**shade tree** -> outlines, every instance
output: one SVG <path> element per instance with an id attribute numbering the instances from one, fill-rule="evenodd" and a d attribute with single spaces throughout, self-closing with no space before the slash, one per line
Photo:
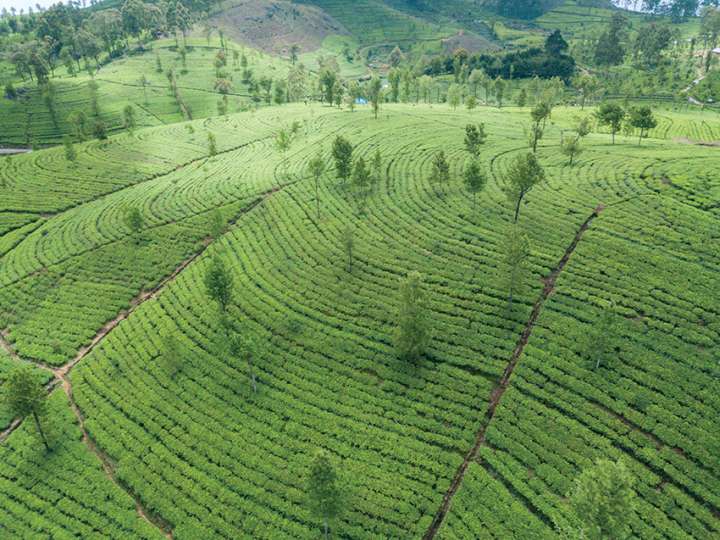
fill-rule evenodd
<path id="1" fill-rule="evenodd" d="M 230 271 L 221 257 L 215 255 L 212 259 L 205 273 L 204 280 L 205 287 L 209 298 L 217 303 L 220 311 L 224 314 L 232 300 L 233 294 L 233 277 Z"/>
<path id="2" fill-rule="evenodd" d="M 483 190 L 487 182 L 487 177 L 479 162 L 476 158 L 473 158 L 467 166 L 463 174 L 464 185 L 466 190 L 472 195 L 473 201 L 473 213 L 475 213 L 476 209 L 477 194 Z"/>
<path id="3" fill-rule="evenodd" d="M 485 127 L 483 122 L 478 124 L 467 124 L 465 130 L 465 135 L 464 142 L 465 148 L 472 157 L 478 157 L 479 155 L 480 147 L 486 142 L 487 136 L 485 132 Z"/>
<path id="4" fill-rule="evenodd" d="M 625 118 L 626 114 L 624 110 L 620 105 L 614 103 L 606 102 L 601 104 L 597 111 L 594 113 L 600 125 L 605 125 L 610 128 L 612 137 L 612 144 L 615 144 L 615 135 L 620 129 Z"/>
<path id="5" fill-rule="evenodd" d="M 4 385 L 5 389 L 2 398 L 9 413 L 14 417 L 22 419 L 29 417 L 33 419 L 36 429 L 46 451 L 51 450 L 44 425 L 47 413 L 47 393 L 34 374 L 30 366 L 20 366 L 11 371 Z"/>
<path id="6" fill-rule="evenodd" d="M 643 137 L 647 136 L 648 131 L 656 127 L 657 125 L 657 121 L 653 114 L 652 109 L 647 106 L 642 106 L 640 107 L 634 107 L 630 109 L 627 121 L 634 128 L 639 130 L 638 144 L 640 145 Z"/>
<path id="7" fill-rule="evenodd" d="M 400 287 L 399 303 L 397 315 L 397 325 L 394 335 L 394 343 L 397 356 L 404 360 L 414 362 L 420 359 L 426 352 L 431 340 L 431 332 L 429 322 L 429 312 L 425 296 L 422 277 L 419 272 L 413 271 L 401 282 Z"/>
<path id="8" fill-rule="evenodd" d="M 320 150 L 308 163 L 308 171 L 314 181 L 317 220 L 320 216 L 319 182 L 326 169 L 326 163 Z"/>
<path id="9" fill-rule="evenodd" d="M 438 185 L 443 191 L 450 180 L 450 167 L 445 153 L 442 149 L 433 157 L 429 179 L 430 183 L 434 186 L 435 192 L 438 193 Z"/>
<path id="10" fill-rule="evenodd" d="M 337 136 L 332 145 L 332 154 L 334 161 L 337 177 L 344 181 L 343 182 L 347 181 L 352 173 L 353 149 L 352 145 L 348 140 L 341 136 Z"/>
<path id="11" fill-rule="evenodd" d="M 598 459 L 594 464 L 586 469 L 577 477 L 571 490 L 568 494 L 569 505 L 576 520 L 583 538 L 590 540 L 624 540 L 631 535 L 630 521 L 636 506 L 637 497 L 634 490 L 635 478 L 622 460 Z"/>
<path id="12" fill-rule="evenodd" d="M 325 540 L 329 539 L 330 523 L 340 515 L 344 507 L 344 497 L 339 485 L 338 477 L 333 464 L 327 452 L 319 449 L 315 454 L 311 463 L 307 481 L 306 494 L 308 507 L 312 515 L 323 521 L 323 532 Z"/>
<path id="13" fill-rule="evenodd" d="M 545 174 L 543 169 L 536 157 L 532 152 L 527 154 L 518 156 L 510 166 L 505 174 L 505 192 L 508 199 L 514 208 L 514 224 L 518 221 L 521 205 L 533 188 L 545 179 Z"/>

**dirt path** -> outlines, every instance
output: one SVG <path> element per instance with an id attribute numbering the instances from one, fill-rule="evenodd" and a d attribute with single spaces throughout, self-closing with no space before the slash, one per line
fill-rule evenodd
<path id="1" fill-rule="evenodd" d="M 115 195 L 124 190 L 133 188 L 141 184 L 157 180 L 188 167 L 196 165 L 210 158 L 207 154 L 179 165 L 172 170 L 156 173 L 136 183 L 127 185 L 115 190 L 100 194 L 87 200 L 60 210 L 46 214 L 42 217 L 54 217 L 87 204 L 96 202 L 104 198 Z M 44 268 L 51 268 L 99 248 L 124 241 L 128 236 L 123 236 L 117 239 L 100 243 L 58 259 Z M 233 152 L 252 145 L 271 139 L 273 135 L 267 135 L 218 152 L 217 155 Z M 29 272 L 0 285 L 0 289 L 9 287 L 18 283 L 34 272 Z M 14 245 L 13 249 L 17 248 L 20 244 L 37 231 L 34 230 L 20 240 Z M 173 220 L 143 229 L 148 230 L 172 224 Z M 213 211 L 213 208 L 187 216 L 188 217 Z M 8 255 L 9 251 L 3 255 Z"/>
<path id="2" fill-rule="evenodd" d="M 150 512 L 144 508 L 138 496 L 133 493 L 131 489 L 121 482 L 117 477 L 114 464 L 107 454 L 97 446 L 95 442 L 90 436 L 85 428 L 84 417 L 82 413 L 74 400 L 72 388 L 72 384 L 65 374 L 61 374 L 61 370 L 57 370 L 56 374 L 61 381 L 61 385 L 68 399 L 72 411 L 76 418 L 82 434 L 82 439 L 87 447 L 100 461 L 104 471 L 111 481 L 131 496 L 135 502 L 136 510 L 140 518 L 144 520 L 161 531 L 166 538 L 173 539 L 173 533 L 170 524 L 160 516 Z"/>
<path id="3" fill-rule="evenodd" d="M 173 538 L 171 525 L 161 517 L 147 510 L 140 499 L 131 488 L 120 481 L 115 474 L 115 466 L 110 458 L 89 435 L 85 427 L 84 416 L 74 399 L 72 384 L 69 375 L 72 369 L 95 349 L 120 323 L 126 319 L 144 303 L 157 297 L 164 288 L 176 279 L 193 262 L 203 254 L 212 243 L 210 239 L 196 252 L 184 261 L 170 274 L 149 291 L 143 291 L 131 301 L 131 306 L 106 323 L 86 346 L 83 346 L 71 360 L 59 367 L 52 367 L 42 363 L 21 358 L 7 340 L 5 332 L 0 332 L 0 346 L 15 360 L 34 364 L 52 373 L 53 377 L 47 386 L 48 393 L 60 384 L 65 393 L 82 433 L 82 440 L 90 451 L 98 457 L 106 474 L 110 480 L 126 492 L 134 500 L 137 512 L 140 517 L 160 530 L 169 539 Z M 226 230 L 236 224 L 239 219 L 257 207 L 274 194 L 303 179 L 299 178 L 294 181 L 275 187 L 262 193 L 254 200 L 238 212 L 233 219 L 229 221 Z M 22 424 L 22 419 L 16 418 L 4 431 L 0 432 L 0 445 Z"/>
<path id="4" fill-rule="evenodd" d="M 541 293 L 534 305 L 528 320 L 501 378 L 491 394 L 488 406 L 480 427 L 476 434 L 475 443 L 466 454 L 453 479 L 434 518 L 424 536 L 422 540 L 430 540 L 434 538 L 443 522 L 449 510 L 454 496 L 460 487 L 470 462 L 476 458 L 479 450 L 484 443 L 487 429 L 503 396 L 509 385 L 510 379 L 529 340 L 535 325 L 545 302 L 555 290 L 555 283 L 565 267 L 585 232 L 594 220 L 605 208 L 599 205 L 582 224 L 557 265 L 544 280 L 545 284 Z"/>

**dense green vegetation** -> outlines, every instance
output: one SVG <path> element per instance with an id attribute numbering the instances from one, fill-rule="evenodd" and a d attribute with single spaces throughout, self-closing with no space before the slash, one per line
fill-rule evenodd
<path id="1" fill-rule="evenodd" d="M 560 131 L 573 125 L 580 109 L 556 109 L 537 150 L 547 180 L 530 192 L 518 219 L 531 245 L 530 263 L 508 312 L 504 238 L 513 210 L 503 190 L 506 169 L 527 146 L 522 126 L 531 119 L 527 110 L 486 108 L 454 113 L 445 106 L 384 106 L 377 121 L 366 107 L 353 113 L 325 107 L 287 106 L 212 121 L 144 129 L 103 142 L 78 145 L 78 161 L 68 165 L 60 148 L 10 158 L 12 168 L 39 164 L 89 178 L 66 203 L 40 197 L 58 183 L 49 181 L 24 195 L 11 185 L 17 205 L 61 212 L 24 231 L 24 240 L 1 259 L 4 298 L 17 298 L 3 317 L 20 355 L 61 364 L 143 289 L 149 289 L 195 251 L 211 233 L 213 207 L 239 220 L 155 297 L 139 307 L 72 371 L 73 393 L 93 437 L 117 465 L 118 480 L 171 525 L 177 538 L 250 532 L 256 537 L 308 537 L 318 526 L 303 498 L 310 457 L 319 446 L 332 454 L 350 501 L 331 529 L 351 537 L 422 536 L 479 427 L 494 385 L 504 370 L 545 276 L 557 263 L 580 226 L 599 204 L 605 206 L 581 241 L 540 316 L 505 397 L 439 535 L 464 535 L 458 527 L 497 527 L 497 531 L 552 530 L 552 521 L 571 514 L 562 501 L 577 474 L 599 456 L 623 456 L 633 472 L 642 499 L 629 523 L 643 537 L 657 530 L 676 538 L 717 534 L 714 453 L 719 441 L 708 436 L 716 406 L 710 364 L 719 329 L 711 294 L 719 260 L 711 245 L 718 193 L 714 175 L 692 176 L 693 164 L 714 159 L 714 149 L 671 142 L 700 118 L 662 111 L 665 121 L 638 147 L 637 138 L 591 133 L 572 167 L 559 148 Z M 422 272 L 432 337 L 427 353 L 412 364 L 396 359 L 393 342 L 398 281 L 411 270 Z M 306 166 L 321 148 L 329 167 L 331 143 L 339 132 L 353 144 L 353 157 L 371 163 L 378 148 L 384 164 L 364 203 L 352 181 L 339 181 L 331 169 L 320 177 L 320 219 L 316 218 L 315 184 Z M 216 304 L 206 297 L 205 270 L 216 256 L 231 270 L 234 290 L 227 312 L 242 334 L 253 336 L 257 392 L 253 392 L 243 355 L 226 350 Z M 469 158 L 464 140 L 467 121 L 482 122 L 489 137 L 478 153 L 490 179 L 475 208 L 460 176 Z M 590 347 L 581 338 L 607 304 L 618 315 L 613 354 L 596 369 Z M 107 175 L 116 157 L 142 149 L 154 157 L 122 185 L 100 186 L 86 174 Z M 510 523 L 499 513 L 474 512 L 477 522 L 454 516 L 489 491 L 495 499 L 526 508 Z M 441 187 L 430 182 L 433 159 L 440 149 L 449 157 L 450 181 Z M 301 127 L 284 154 L 275 147 L 275 133 L 295 120 Z M 124 221 L 127 207 L 141 208 L 144 226 L 139 243 Z M 163 336 L 175 335 L 178 373 L 168 372 Z M 343 237 L 347 225 L 354 227 L 353 264 L 348 268 Z M 207 160 L 206 133 L 216 133 L 219 154 Z M 188 164 L 174 172 L 171 160 L 182 151 Z M 693 415 L 685 429 L 673 417 Z"/>
<path id="2" fill-rule="evenodd" d="M 259 2 L 250 18 L 237 15 L 246 3 L 179 2 L 151 4 L 130 0 L 0 17 L 1 143 L 36 147 L 33 151 L 0 158 L 0 537 L 16 538 L 443 538 L 713 539 L 720 536 L 720 307 L 720 228 L 720 122 L 713 107 L 717 77 L 712 49 L 720 35 L 720 10 L 685 0 L 645 4 L 649 14 L 629 13 L 597 1 L 430 2 L 402 0 Z M 259 25 L 239 30 L 252 46 L 229 39 L 231 21 Z M 308 29 L 317 31 L 302 44 L 293 41 Z"/>

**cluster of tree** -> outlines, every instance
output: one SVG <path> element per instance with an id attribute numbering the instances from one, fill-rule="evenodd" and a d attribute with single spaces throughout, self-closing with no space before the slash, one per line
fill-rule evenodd
<path id="1" fill-rule="evenodd" d="M 17 15 L 6 13 L 0 21 L 0 33 L 19 33 L 19 39 L 10 39 L 5 55 L 20 77 L 35 80 L 41 85 L 53 74 L 58 65 L 64 65 L 71 74 L 81 69 L 81 61 L 89 70 L 92 60 L 97 66 L 103 53 L 109 58 L 117 57 L 130 47 L 130 38 L 135 38 L 140 42 L 166 34 L 182 34 L 184 38 L 194 22 L 199 4 L 191 2 L 186 5 L 180 0 L 173 2 L 144 3 L 140 0 L 126 0 L 120 8 L 96 9 L 81 9 L 77 3 L 58 3 L 36 14 Z"/>
<path id="2" fill-rule="evenodd" d="M 548 79 L 554 77 L 567 81 L 575 74 L 575 60 L 567 53 L 568 45 L 558 30 L 549 35 L 543 48 L 535 47 L 516 52 L 501 54 L 478 54 L 470 55 L 463 49 L 458 49 L 452 55 L 434 57 L 424 68 L 424 72 L 429 75 L 452 74 L 459 75 L 463 70 L 468 73 L 479 69 L 492 78 L 501 77 L 505 79 L 518 79 L 536 77 Z"/>
<path id="3" fill-rule="evenodd" d="M 600 35 L 595 43 L 593 59 L 597 66 L 612 66 L 622 64 L 630 50 L 632 60 L 639 66 L 647 69 L 656 68 L 660 62 L 665 51 L 680 38 L 678 29 L 666 24 L 653 21 L 638 28 L 631 40 L 629 34 L 629 21 L 623 14 L 615 12 L 604 31 Z"/>
<path id="4" fill-rule="evenodd" d="M 358 101 L 362 100 L 371 103 L 376 119 L 378 115 L 381 103 L 386 97 L 382 87 L 382 82 L 376 74 L 361 84 L 357 81 L 342 81 L 337 63 L 333 62 L 322 63 L 318 81 L 318 89 L 321 102 L 340 107 L 344 103 L 353 111 Z"/>
<path id="5" fill-rule="evenodd" d="M 638 145 L 642 143 L 642 138 L 646 137 L 649 130 L 657 127 L 657 121 L 650 107 L 646 106 L 632 107 L 626 110 L 617 103 L 605 102 L 599 107 L 595 114 L 598 121 L 601 125 L 608 126 L 611 132 L 613 145 L 615 142 L 615 134 L 625 126 L 628 133 L 638 129 L 639 133 Z"/>
<path id="6" fill-rule="evenodd" d="M 502 16 L 521 19 L 532 19 L 537 17 L 556 4 L 548 0 L 492 0 L 491 4 L 496 12 Z"/>
<path id="7" fill-rule="evenodd" d="M 717 0 L 642 0 L 642 6 L 643 10 L 654 15 L 667 15 L 671 17 L 674 22 L 679 22 L 684 21 L 697 14 L 701 6 L 717 6 Z"/>

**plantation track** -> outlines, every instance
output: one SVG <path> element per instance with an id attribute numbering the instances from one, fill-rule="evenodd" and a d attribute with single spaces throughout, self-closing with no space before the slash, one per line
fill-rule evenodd
<path id="1" fill-rule="evenodd" d="M 155 174 L 137 183 L 131 184 L 112 191 L 103 193 L 91 199 L 86 200 L 78 204 L 70 206 L 49 214 L 42 215 L 43 218 L 58 216 L 66 212 L 83 206 L 87 204 L 99 201 L 109 196 L 118 194 L 125 190 L 134 188 L 145 183 L 160 179 L 183 169 L 207 160 L 211 156 L 202 156 L 176 166 L 174 169 Z M 85 254 L 98 248 L 103 247 L 122 240 L 123 238 L 95 245 L 85 250 L 60 259 L 47 267 L 58 265 L 68 260 Z M 220 155 L 233 152 L 270 139 L 272 136 L 268 135 L 218 152 L 216 155 Z M 28 275 L 24 275 L 17 278 L 0 286 L 0 289 L 11 286 L 16 283 L 25 279 Z M 29 237 L 29 236 L 20 240 L 13 248 L 17 248 L 23 241 Z M 169 223 L 159 223 L 156 227 L 167 225 Z M 146 231 L 154 227 L 146 227 Z"/>
<path id="2" fill-rule="evenodd" d="M 443 499 L 442 503 L 428 529 L 423 536 L 423 540 L 430 540 L 435 537 L 443 522 L 450 508 L 454 496 L 460 487 L 469 465 L 477 457 L 480 447 L 484 444 L 486 431 L 493 418 L 503 396 L 508 387 L 514 370 L 532 334 L 533 329 L 542 310 L 543 305 L 554 291 L 557 279 L 567 264 L 585 232 L 605 208 L 598 206 L 582 224 L 557 265 L 544 280 L 544 286 L 540 295 L 536 301 L 528 320 L 500 380 L 492 392 L 487 410 L 481 426 L 476 435 L 475 443 L 466 454 L 453 479 Z"/>
<path id="3" fill-rule="evenodd" d="M 99 530 L 114 538 L 156 538 L 167 523 L 175 538 L 312 538 L 317 530 L 302 501 L 308 459 L 319 446 L 337 461 L 353 502 L 333 529 L 346 538 L 421 538 L 437 518 L 435 538 L 515 537 L 554 540 L 556 524 L 569 517 L 566 496 L 576 476 L 598 458 L 624 459 L 637 478 L 638 507 L 629 518 L 638 538 L 713 538 L 719 533 L 715 420 L 720 402 L 712 392 L 714 349 L 720 342 L 719 311 L 712 299 L 720 262 L 713 248 L 718 214 L 703 209 L 720 201 L 720 182 L 712 149 L 653 139 L 611 146 L 607 136 L 589 135 L 583 155 L 570 166 L 551 137 L 537 155 L 548 173 L 520 216 L 532 249 L 513 310 L 507 310 L 505 230 L 508 220 L 506 173 L 522 150 L 524 110 L 487 108 L 471 113 L 446 108 L 388 104 L 377 121 L 367 107 L 354 111 L 294 105 L 176 126 L 152 127 L 81 147 L 78 165 L 67 164 L 57 148 L 18 157 L 0 167 L 10 189 L 6 205 L 29 211 L 0 214 L 1 283 L 23 279 L 1 290 L 0 382 L 18 361 L 36 364 L 39 384 L 64 387 L 47 399 L 53 452 L 45 455 L 29 422 L 20 428 L 0 405 L 0 424 L 16 432 L 0 445 L 0 536 L 21 537 L 40 531 L 54 537 L 90 537 Z M 397 283 L 415 269 L 422 272 L 435 328 L 426 362 L 411 367 L 399 363 L 391 348 Z M 255 391 L 245 363 L 226 354 L 223 332 L 203 284 L 210 259 L 223 258 L 237 286 L 230 311 L 239 328 L 263 344 L 262 358 L 254 363 Z M 348 138 L 367 163 L 379 149 L 383 169 L 366 198 L 333 173 L 329 145 L 336 133 Z M 490 134 L 481 154 L 488 181 L 477 211 L 460 181 L 467 155 L 461 140 L 468 121 L 484 121 Z M 617 321 L 616 354 L 598 369 L 583 339 L 609 304 Z M 284 154 L 268 140 L 230 154 L 227 147 L 274 134 L 289 123 L 298 127 L 292 147 Z M 451 166 L 452 181 L 440 190 L 428 177 L 437 150 L 444 150 Z M 329 168 L 316 190 L 306 171 L 313 155 L 325 156 Z M 342 237 L 349 225 L 356 233 L 353 270 L 347 272 Z M 130 234 L 125 210 L 136 206 L 145 218 L 140 238 Z M 177 337 L 178 373 L 164 363 L 165 336 Z M 283 192 L 235 223 L 222 237 L 210 231 L 249 211 L 282 188 Z M 223 157 L 206 159 L 208 131 L 216 135 Z M 557 112 L 549 134 L 571 123 L 571 109 Z M 199 163 L 173 175 L 173 166 L 193 158 Z M 78 208 L 60 217 L 52 213 L 69 205 Z M 152 526 L 143 509 L 161 517 Z M 162 180 L 142 184 L 164 170 Z"/>
<path id="4" fill-rule="evenodd" d="M 134 501 L 138 515 L 147 522 L 162 531 L 165 537 L 172 539 L 173 534 L 169 523 L 160 516 L 146 509 L 138 496 L 126 485 L 117 478 L 115 466 L 109 456 L 98 446 L 86 429 L 84 416 L 74 399 L 72 383 L 69 377 L 71 370 L 93 351 L 121 322 L 125 320 L 144 303 L 157 297 L 164 288 L 173 281 L 189 266 L 205 252 L 212 243 L 212 240 L 204 243 L 201 249 L 185 260 L 169 275 L 150 290 L 141 292 L 131 303 L 130 307 L 120 313 L 102 327 L 88 345 L 81 348 L 73 359 L 60 367 L 54 368 L 33 360 L 27 360 L 52 373 L 54 377 L 46 387 L 49 393 L 59 384 L 65 393 L 82 434 L 83 441 L 88 449 L 100 460 L 103 470 L 112 482 L 129 494 Z M 241 217 L 254 209 L 271 196 L 294 182 L 275 187 L 263 193 L 229 221 L 226 230 L 233 226 Z M 0 432 L 0 445 L 22 424 L 22 419 L 16 417 L 4 431 Z M 1 332 L 0 335 L 0 345 L 13 359 L 22 360 Z"/>
<path id="5" fill-rule="evenodd" d="M 151 525 L 159 529 L 167 539 L 173 539 L 173 533 L 169 524 L 161 517 L 151 512 L 145 508 L 138 496 L 134 494 L 131 490 L 118 479 L 115 470 L 115 466 L 110 458 L 103 450 L 99 448 L 86 429 L 84 417 L 76 403 L 73 396 L 72 384 L 66 374 L 61 372 L 61 370 L 57 370 L 56 374 L 62 382 L 61 386 L 69 402 L 72 411 L 77 421 L 82 434 L 82 439 L 85 445 L 100 461 L 104 472 L 111 481 L 130 495 L 135 503 L 137 513 L 141 518 Z"/>

